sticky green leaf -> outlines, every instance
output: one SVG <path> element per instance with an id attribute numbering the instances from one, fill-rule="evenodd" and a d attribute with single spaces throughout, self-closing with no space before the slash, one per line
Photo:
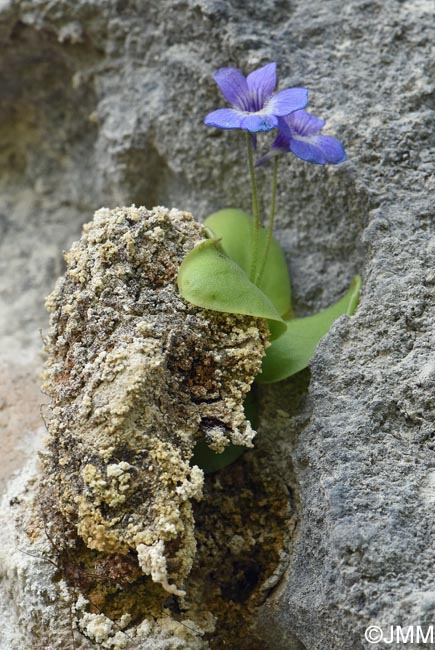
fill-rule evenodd
<path id="1" fill-rule="evenodd" d="M 210 229 L 221 242 L 223 252 L 240 266 L 249 277 L 251 264 L 253 231 L 253 218 L 242 210 L 234 209 L 225 209 L 212 214 L 205 221 L 205 226 Z M 259 287 L 271 301 L 280 315 L 284 318 L 289 318 L 291 314 L 291 289 L 289 276 L 284 254 L 278 242 L 272 237 L 268 258 Z M 267 230 L 262 227 L 259 234 L 259 263 L 261 263 L 266 244 Z"/>
<path id="2" fill-rule="evenodd" d="M 243 269 L 234 261 L 224 254 L 217 240 L 211 239 L 203 241 L 191 251 L 184 259 L 180 267 L 178 275 L 178 285 L 180 293 L 186 300 L 195 305 L 208 309 L 221 312 L 242 314 L 267 319 L 274 322 L 274 334 L 278 330 L 280 334 L 285 331 L 286 326 L 270 299 L 255 285 L 251 281 Z"/>
<path id="3" fill-rule="evenodd" d="M 312 316 L 287 321 L 287 328 L 285 333 L 275 340 L 267 350 L 263 360 L 261 373 L 257 376 L 256 381 L 260 383 L 268 383 L 277 382 L 287 378 L 305 368 L 311 359 L 320 340 L 329 330 L 334 321 L 340 316 L 345 314 L 352 315 L 357 307 L 361 286 L 361 276 L 355 276 L 348 292 L 338 302 L 319 313 Z"/>

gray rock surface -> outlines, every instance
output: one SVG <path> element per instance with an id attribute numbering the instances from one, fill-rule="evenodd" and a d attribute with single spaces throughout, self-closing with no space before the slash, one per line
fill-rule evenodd
<path id="1" fill-rule="evenodd" d="M 248 177 L 243 172 L 243 139 L 235 133 L 221 133 L 201 126 L 205 113 L 223 104 L 211 76 L 218 66 L 234 65 L 248 71 L 271 60 L 278 61 L 282 87 L 303 84 L 310 88 L 310 108 L 327 120 L 328 131 L 344 140 L 350 161 L 336 169 L 323 169 L 290 159 L 281 165 L 277 226 L 292 272 L 297 313 L 307 314 L 339 298 L 355 271 L 364 273 L 364 292 L 358 312 L 352 319 L 342 318 L 319 346 L 308 391 L 306 374 L 276 387 L 262 389 L 264 416 L 260 433 L 289 457 L 288 480 L 299 506 L 299 524 L 288 574 L 266 601 L 258 621 L 272 649 L 347 650 L 378 646 L 364 643 L 364 629 L 370 624 L 383 626 L 433 623 L 435 611 L 433 509 L 435 499 L 434 424 L 434 176 L 434 12 L 431 0 L 314 1 L 170 0 L 58 0 L 0 0 L 0 309 L 2 398 L 0 416 L 4 429 L 6 473 L 20 464 L 17 447 L 40 422 L 38 409 L 39 329 L 46 327 L 43 299 L 62 270 L 61 248 L 68 248 L 97 207 L 127 204 L 175 206 L 202 217 L 222 206 L 249 207 Z"/>

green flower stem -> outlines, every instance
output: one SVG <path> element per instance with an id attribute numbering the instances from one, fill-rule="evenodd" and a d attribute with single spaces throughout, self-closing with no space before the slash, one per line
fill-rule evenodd
<path id="1" fill-rule="evenodd" d="M 273 180 L 272 191 L 272 195 L 270 216 L 267 235 L 266 243 L 260 269 L 256 279 L 255 284 L 259 287 L 261 282 L 264 272 L 269 253 L 272 240 L 276 205 L 278 170 L 278 163 L 279 157 L 275 155 L 274 162 Z"/>
<path id="2" fill-rule="evenodd" d="M 251 281 L 255 283 L 255 279 L 256 275 L 258 258 L 259 236 L 260 221 L 257 186 L 254 167 L 252 137 L 250 132 L 247 132 L 248 158 L 252 190 L 252 207 L 254 220 L 253 223 L 253 236 L 252 255 L 250 272 L 249 276 Z"/>

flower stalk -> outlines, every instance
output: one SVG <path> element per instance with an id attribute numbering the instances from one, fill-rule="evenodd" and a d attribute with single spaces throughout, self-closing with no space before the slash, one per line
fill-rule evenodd
<path id="1" fill-rule="evenodd" d="M 277 186 L 278 174 L 278 158 L 277 155 L 274 159 L 274 165 L 272 187 L 271 207 L 268 228 L 266 242 L 259 272 L 254 283 L 258 286 L 260 286 L 262 280 L 268 257 L 270 249 L 273 233 L 276 205 Z"/>
<path id="2" fill-rule="evenodd" d="M 253 283 L 255 283 L 258 260 L 259 236 L 260 224 L 260 220 L 257 185 L 254 164 L 253 151 L 252 136 L 248 131 L 246 135 L 247 140 L 248 160 L 250 174 L 252 193 L 253 228 L 253 239 L 251 265 L 249 277 Z"/>

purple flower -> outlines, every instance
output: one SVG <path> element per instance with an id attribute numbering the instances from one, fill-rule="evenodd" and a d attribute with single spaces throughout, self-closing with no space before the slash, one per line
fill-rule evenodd
<path id="1" fill-rule="evenodd" d="M 306 88 L 292 88 L 273 94 L 276 84 L 276 63 L 270 63 L 244 77 L 240 70 L 233 68 L 222 68 L 217 71 L 214 77 L 225 99 L 231 104 L 232 108 L 218 109 L 207 115 L 204 121 L 206 125 L 224 129 L 242 129 L 254 133 L 262 131 L 268 131 L 278 126 L 278 119 L 306 106 L 308 99 L 308 92 Z"/>
<path id="2" fill-rule="evenodd" d="M 324 121 L 308 113 L 304 110 L 298 110 L 287 116 L 279 119 L 279 131 L 271 147 L 271 151 L 256 162 L 257 167 L 273 156 L 289 151 L 299 158 L 310 163 L 323 164 L 337 164 L 346 160 L 346 154 L 343 146 L 339 140 L 330 136 L 320 135 L 320 131 L 324 125 Z"/>

